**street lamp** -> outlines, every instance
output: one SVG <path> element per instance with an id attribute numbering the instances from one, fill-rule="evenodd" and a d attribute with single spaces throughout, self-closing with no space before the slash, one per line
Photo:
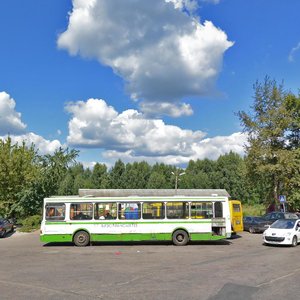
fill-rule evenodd
<path id="1" fill-rule="evenodd" d="M 185 174 L 185 172 L 179 173 L 178 174 L 178 170 L 174 171 L 176 172 L 171 172 L 171 174 L 175 176 L 175 191 L 177 191 L 178 181 L 179 180 L 179 176 L 181 176 Z"/>

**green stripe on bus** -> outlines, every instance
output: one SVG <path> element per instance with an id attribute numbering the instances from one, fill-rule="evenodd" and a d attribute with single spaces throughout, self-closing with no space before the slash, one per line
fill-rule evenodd
<path id="1" fill-rule="evenodd" d="M 51 234 L 47 235 L 40 235 L 40 241 L 43 242 L 47 243 L 52 242 L 71 242 L 73 241 L 73 237 L 72 234 Z"/>
<path id="2" fill-rule="evenodd" d="M 154 234 L 148 233 L 125 233 L 123 234 L 91 234 L 91 242 L 101 242 L 134 241 L 172 241 L 172 233 L 152 233 Z M 49 243 L 52 242 L 72 242 L 72 234 L 49 234 L 47 235 L 41 235 L 40 238 L 41 242 Z M 221 236 L 213 235 L 210 233 L 190 233 L 190 241 L 201 241 L 218 240 L 226 238 L 225 236 Z"/>

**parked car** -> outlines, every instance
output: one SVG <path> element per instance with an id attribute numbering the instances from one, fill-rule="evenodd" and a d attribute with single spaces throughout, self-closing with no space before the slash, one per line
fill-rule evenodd
<path id="1" fill-rule="evenodd" d="M 265 230 L 264 225 L 265 220 L 260 217 L 254 216 L 247 216 L 243 218 L 243 222 L 244 228 L 245 231 L 249 231 L 251 233 L 262 232 Z M 262 223 L 264 224 L 261 224 Z"/>
<path id="2" fill-rule="evenodd" d="M 263 236 L 263 240 L 265 244 L 282 245 L 286 245 L 297 246 L 297 245 L 300 241 L 300 220 L 292 219 L 281 219 L 276 221 L 264 231 Z"/>
<path id="3" fill-rule="evenodd" d="M 287 212 L 270 212 L 272 213 L 268 213 L 260 217 L 256 217 L 259 219 L 256 219 L 255 224 L 251 225 L 251 227 L 249 230 L 250 233 L 258 232 L 261 233 L 265 231 L 268 227 L 268 226 L 272 224 L 276 221 L 280 219 L 298 219 L 300 218 L 296 215 L 298 214 Z"/>
<path id="4" fill-rule="evenodd" d="M 5 237 L 8 232 L 13 232 L 14 230 L 14 226 L 12 222 L 11 222 L 7 219 L 1 218 L 0 221 L 0 237 Z"/>

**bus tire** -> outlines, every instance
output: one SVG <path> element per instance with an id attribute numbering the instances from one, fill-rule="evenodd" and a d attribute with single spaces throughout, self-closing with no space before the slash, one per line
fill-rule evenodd
<path id="1" fill-rule="evenodd" d="M 90 242 L 90 238 L 89 234 L 85 231 L 81 230 L 81 231 L 76 232 L 74 236 L 73 241 L 76 246 L 81 247 L 87 246 Z"/>
<path id="2" fill-rule="evenodd" d="M 182 246 L 186 245 L 189 241 L 189 237 L 186 231 L 182 230 L 177 230 L 173 233 L 172 238 L 173 244 L 177 246 Z"/>

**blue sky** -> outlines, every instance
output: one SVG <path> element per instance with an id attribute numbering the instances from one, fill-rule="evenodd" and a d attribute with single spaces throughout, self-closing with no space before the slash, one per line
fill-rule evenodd
<path id="1" fill-rule="evenodd" d="M 150 163 L 161 162 L 184 166 L 190 159 L 216 158 L 220 155 L 232 150 L 242 155 L 246 138 L 234 113 L 240 110 L 248 110 L 253 100 L 253 83 L 257 80 L 262 81 L 266 74 L 278 81 L 284 80 L 285 87 L 296 93 L 300 87 L 300 20 L 298 16 L 300 9 L 300 2 L 296 0 L 253 0 L 249 1 L 231 0 L 151 0 L 43 0 L 2 0 L 0 5 L 0 135 L 3 139 L 9 134 L 16 141 L 34 142 L 42 153 L 52 153 L 59 145 L 80 150 L 79 160 L 88 166 L 96 162 L 112 165 L 119 158 L 126 162 L 146 160 Z"/>

